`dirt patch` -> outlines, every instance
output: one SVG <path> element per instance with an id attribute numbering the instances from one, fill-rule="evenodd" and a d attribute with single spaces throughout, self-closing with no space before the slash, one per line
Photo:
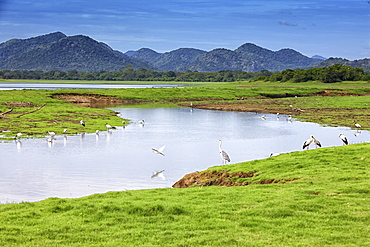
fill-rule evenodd
<path id="1" fill-rule="evenodd" d="M 1 104 L 4 105 L 12 107 L 38 107 L 38 105 L 28 102 L 8 102 Z"/>
<path id="2" fill-rule="evenodd" d="M 280 183 L 284 183 L 290 181 L 297 180 L 297 178 L 293 179 L 267 179 L 252 183 L 246 181 L 240 182 L 236 181 L 240 178 L 247 178 L 254 177 L 258 176 L 256 171 L 251 171 L 246 173 L 244 172 L 229 173 L 228 171 L 206 171 L 204 172 L 196 172 L 188 174 L 175 183 L 172 187 L 177 188 L 186 188 L 194 186 L 221 186 L 225 187 L 236 186 L 243 186 L 251 184 L 265 184 Z"/>
<path id="3" fill-rule="evenodd" d="M 96 108 L 106 107 L 114 105 L 123 104 L 133 104 L 142 103 L 142 101 L 138 100 L 130 99 L 126 99 L 118 98 L 113 96 L 109 96 L 94 94 L 76 94 L 70 93 L 68 94 L 53 94 L 51 97 L 55 99 L 66 101 L 80 106 Z"/>

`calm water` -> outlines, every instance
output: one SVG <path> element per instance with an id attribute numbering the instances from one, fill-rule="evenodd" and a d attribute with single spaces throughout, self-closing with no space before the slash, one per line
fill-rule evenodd
<path id="1" fill-rule="evenodd" d="M 223 140 L 223 149 L 231 156 L 231 163 L 267 158 L 271 152 L 283 153 L 301 150 L 303 142 L 312 134 L 326 147 L 342 145 L 338 135 L 343 132 L 349 139 L 350 143 L 369 142 L 370 133 L 363 131 L 358 137 L 354 136 L 355 130 L 342 127 L 337 128 L 323 127 L 317 124 L 296 122 L 288 123 L 285 116 L 280 116 L 279 120 L 273 115 L 266 115 L 266 120 L 261 119 L 262 114 L 214 111 L 184 108 L 158 108 L 148 109 L 111 107 L 125 118 L 131 119 L 133 123 L 125 128 L 120 127 L 110 132 L 101 132 L 99 136 L 91 134 L 64 137 L 59 135 L 52 144 L 47 142 L 47 138 L 39 139 L 24 139 L 21 144 L 13 142 L 0 144 L 0 202 L 37 201 L 51 197 L 72 198 L 111 191 L 169 187 L 184 175 L 191 172 L 203 170 L 209 167 L 222 164 L 218 151 L 218 139 Z M 166 144 L 165 156 L 153 153 L 150 148 L 158 148 Z M 164 170 L 165 180 L 157 177 L 151 178 L 152 172 Z M 145 126 L 140 126 L 136 122 L 145 119 Z"/>
<path id="2" fill-rule="evenodd" d="M 168 85 L 162 84 L 164 85 L 158 84 L 153 85 L 145 84 L 141 85 L 137 84 L 131 84 L 133 85 L 127 84 L 90 84 L 58 83 L 0 83 L 0 90 L 11 90 L 34 89 L 101 89 L 124 88 L 154 88 L 171 87 L 175 87 L 179 85 Z"/>

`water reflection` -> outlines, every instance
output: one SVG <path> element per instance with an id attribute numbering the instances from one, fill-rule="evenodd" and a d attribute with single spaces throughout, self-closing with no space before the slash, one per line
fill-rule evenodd
<path id="1" fill-rule="evenodd" d="M 288 116 L 282 115 L 277 119 L 276 115 L 266 114 L 265 121 L 261 119 L 262 114 L 213 111 L 185 108 L 161 108 L 149 109 L 116 107 L 111 109 L 121 113 L 122 117 L 131 119 L 132 123 L 125 128 L 119 126 L 115 129 L 98 133 L 82 133 L 78 135 L 69 135 L 57 136 L 50 143 L 46 137 L 41 139 L 24 139 L 20 142 L 0 143 L 0 202 L 36 201 L 51 197 L 80 197 L 96 193 L 137 189 L 169 187 L 187 173 L 202 170 L 215 165 L 220 165 L 222 161 L 218 149 L 218 144 L 215 140 L 221 139 L 223 143 L 222 147 L 229 155 L 232 163 L 264 158 L 268 158 L 271 154 L 301 151 L 303 143 L 312 134 L 322 143 L 323 147 L 342 145 L 339 133 L 345 134 L 351 144 L 370 141 L 370 132 L 364 131 L 356 136 L 356 130 L 342 127 L 337 128 L 325 127 L 312 123 L 304 123 L 293 121 L 289 125 Z M 153 153 L 152 148 L 158 148 L 165 145 L 164 156 Z M 151 178 L 154 173 L 164 170 L 165 180 L 158 176 Z M 139 121 L 144 120 L 145 125 L 139 125 Z"/>

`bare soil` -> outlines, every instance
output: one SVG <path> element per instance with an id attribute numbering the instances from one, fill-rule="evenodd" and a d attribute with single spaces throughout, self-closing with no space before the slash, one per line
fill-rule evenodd
<path id="1" fill-rule="evenodd" d="M 141 103 L 142 101 L 130 99 L 124 99 L 111 96 L 100 95 L 96 94 L 53 94 L 52 98 L 61 100 L 69 102 L 80 106 L 96 108 L 99 107 L 106 107 L 119 104 L 134 104 Z"/>
<path id="2" fill-rule="evenodd" d="M 243 172 L 230 173 L 224 170 L 225 171 L 214 171 L 196 172 L 188 174 L 175 183 L 172 187 L 177 188 L 186 188 L 194 186 L 221 186 L 225 187 L 236 186 L 243 186 L 253 184 L 266 184 L 279 183 L 283 183 L 299 179 L 298 178 L 290 179 L 267 179 L 252 183 L 244 181 L 245 182 L 238 182 L 238 178 L 246 178 L 259 176 L 256 171 L 251 171 L 247 173 Z"/>
<path id="3" fill-rule="evenodd" d="M 28 102 L 7 102 L 5 103 L 2 104 L 8 106 L 13 107 L 38 107 L 38 105 Z"/>

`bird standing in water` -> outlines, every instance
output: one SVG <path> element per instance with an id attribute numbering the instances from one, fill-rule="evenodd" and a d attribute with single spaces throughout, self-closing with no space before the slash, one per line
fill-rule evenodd
<path id="1" fill-rule="evenodd" d="M 223 149 L 222 151 L 221 145 L 222 147 L 222 142 L 221 140 L 217 140 L 215 141 L 219 142 L 219 149 L 220 155 L 222 159 L 222 164 L 226 164 L 226 162 L 230 162 L 231 161 L 229 156 Z"/>

